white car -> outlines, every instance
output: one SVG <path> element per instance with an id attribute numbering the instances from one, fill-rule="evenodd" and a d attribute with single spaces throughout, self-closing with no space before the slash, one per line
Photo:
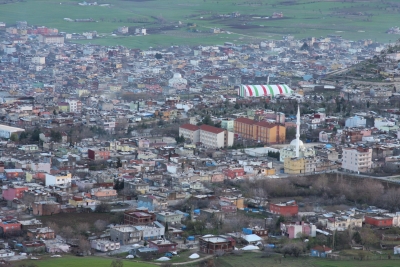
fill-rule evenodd
<path id="1" fill-rule="evenodd" d="M 126 259 L 133 259 L 135 257 L 133 255 L 130 255 L 126 256 Z"/>
<path id="2" fill-rule="evenodd" d="M 63 256 L 59 255 L 53 255 L 50 257 L 55 258 L 61 258 Z"/>
<path id="3" fill-rule="evenodd" d="M 34 257 L 29 258 L 32 260 L 38 260 L 40 258 Z"/>

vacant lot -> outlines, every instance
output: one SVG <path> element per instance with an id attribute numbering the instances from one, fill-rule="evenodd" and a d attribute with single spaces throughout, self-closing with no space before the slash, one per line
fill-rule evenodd
<path id="1" fill-rule="evenodd" d="M 52 222 L 55 223 L 61 228 L 65 226 L 69 226 L 74 227 L 79 224 L 82 223 L 89 223 L 87 224 L 92 225 L 98 220 L 103 220 L 107 222 L 109 222 L 112 216 L 110 213 L 73 213 L 69 214 L 68 213 L 64 213 L 60 214 L 56 214 L 51 216 L 42 216 L 37 218 L 42 221 L 45 226 L 48 222 Z"/>
<path id="2" fill-rule="evenodd" d="M 214 0 L 133 0 L 129 1 L 119 0 L 98 0 L 99 6 L 82 6 L 78 5 L 79 0 L 70 0 L 61 2 L 50 0 L 29 0 L 23 2 L 0 5 L 0 19 L 10 25 L 14 24 L 16 20 L 27 20 L 29 24 L 40 25 L 57 28 L 61 31 L 81 33 L 85 31 L 95 31 L 108 37 L 104 39 L 88 40 L 84 42 L 108 45 L 122 44 L 131 47 L 147 48 L 149 46 L 168 46 L 172 44 L 221 44 L 226 41 L 241 42 L 249 42 L 256 38 L 268 39 L 280 37 L 284 34 L 291 34 L 299 38 L 311 36 L 317 37 L 332 34 L 341 35 L 346 38 L 355 40 L 364 39 L 372 39 L 378 41 L 395 41 L 399 36 L 384 33 L 392 26 L 397 26 L 400 7 L 398 1 L 365 0 L 339 1 L 322 0 L 318 1 L 300 0 L 287 1 L 275 0 L 248 1 Z M 159 28 L 166 25 L 181 27 L 171 31 L 177 34 L 156 34 L 156 36 L 129 37 L 121 38 L 110 36 L 111 32 L 121 26 L 127 26 L 151 28 Z M 211 28 L 222 28 L 230 32 L 231 34 L 193 37 L 188 37 L 185 33 L 187 23 L 195 23 L 202 32 L 207 31 Z M 64 18 L 78 19 L 83 18 L 91 18 L 95 22 L 67 22 Z M 266 19 L 275 12 L 283 12 L 283 19 Z M 240 13 L 240 17 L 228 17 L 234 12 Z M 100 6 L 102 4 L 110 4 L 110 6 Z"/>

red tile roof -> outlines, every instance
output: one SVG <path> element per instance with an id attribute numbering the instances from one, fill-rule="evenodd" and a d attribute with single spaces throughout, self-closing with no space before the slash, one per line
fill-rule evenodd
<path id="1" fill-rule="evenodd" d="M 196 125 L 188 124 L 184 124 L 179 127 L 181 128 L 193 131 L 199 130 L 199 127 Z"/>
<path id="2" fill-rule="evenodd" d="M 200 126 L 200 128 L 201 130 L 213 133 L 218 134 L 225 131 L 223 130 L 225 129 L 218 128 L 213 126 L 205 125 L 204 124 Z"/>
<path id="3" fill-rule="evenodd" d="M 259 122 L 257 122 L 256 125 L 268 128 L 272 128 L 278 125 L 276 125 L 276 124 L 263 121 Z"/>
<path id="4" fill-rule="evenodd" d="M 235 120 L 235 122 L 239 122 L 241 123 L 248 124 L 252 125 L 256 123 L 257 122 L 251 119 L 245 118 L 241 117 L 243 118 L 239 118 Z"/>

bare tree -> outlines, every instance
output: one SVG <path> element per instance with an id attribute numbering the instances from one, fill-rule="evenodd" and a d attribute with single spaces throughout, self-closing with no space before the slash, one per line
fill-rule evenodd
<path id="1" fill-rule="evenodd" d="M 96 222 L 95 220 L 94 227 L 99 231 L 104 231 L 106 228 L 108 223 L 106 221 L 102 220 L 97 220 Z"/>
<path id="2" fill-rule="evenodd" d="M 66 239 L 66 243 L 67 242 L 75 236 L 74 231 L 71 226 L 65 226 L 61 229 L 61 233 L 60 234 Z"/>
<path id="3" fill-rule="evenodd" d="M 80 236 L 78 242 L 78 244 L 79 248 L 84 255 L 90 255 L 90 253 L 91 247 L 89 242 L 84 236 Z"/>
<path id="4" fill-rule="evenodd" d="M 89 232 L 90 227 L 88 223 L 79 223 L 76 227 L 77 232 L 81 234 L 85 234 L 88 230 Z"/>
<path id="5" fill-rule="evenodd" d="M 57 224 L 54 222 L 50 222 L 52 221 L 48 222 L 47 221 L 47 226 L 51 229 L 53 230 L 56 235 L 60 233 L 60 229 L 58 225 L 59 224 Z"/>

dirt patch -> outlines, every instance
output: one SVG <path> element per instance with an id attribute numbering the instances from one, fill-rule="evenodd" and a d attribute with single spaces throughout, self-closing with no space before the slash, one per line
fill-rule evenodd
<path id="1" fill-rule="evenodd" d="M 55 223 L 61 228 L 65 226 L 69 226 L 73 227 L 81 223 L 89 223 L 89 225 L 93 225 L 95 221 L 99 220 L 103 220 L 109 222 L 110 219 L 113 215 L 109 213 L 59 213 L 61 214 L 57 214 L 50 216 L 42 216 L 37 218 L 42 221 L 45 226 L 47 222 L 51 222 Z"/>
<path id="2" fill-rule="evenodd" d="M 228 26 L 235 29 L 253 29 L 262 28 L 262 27 L 258 25 L 246 24 L 229 24 L 231 25 L 226 25 Z"/>

